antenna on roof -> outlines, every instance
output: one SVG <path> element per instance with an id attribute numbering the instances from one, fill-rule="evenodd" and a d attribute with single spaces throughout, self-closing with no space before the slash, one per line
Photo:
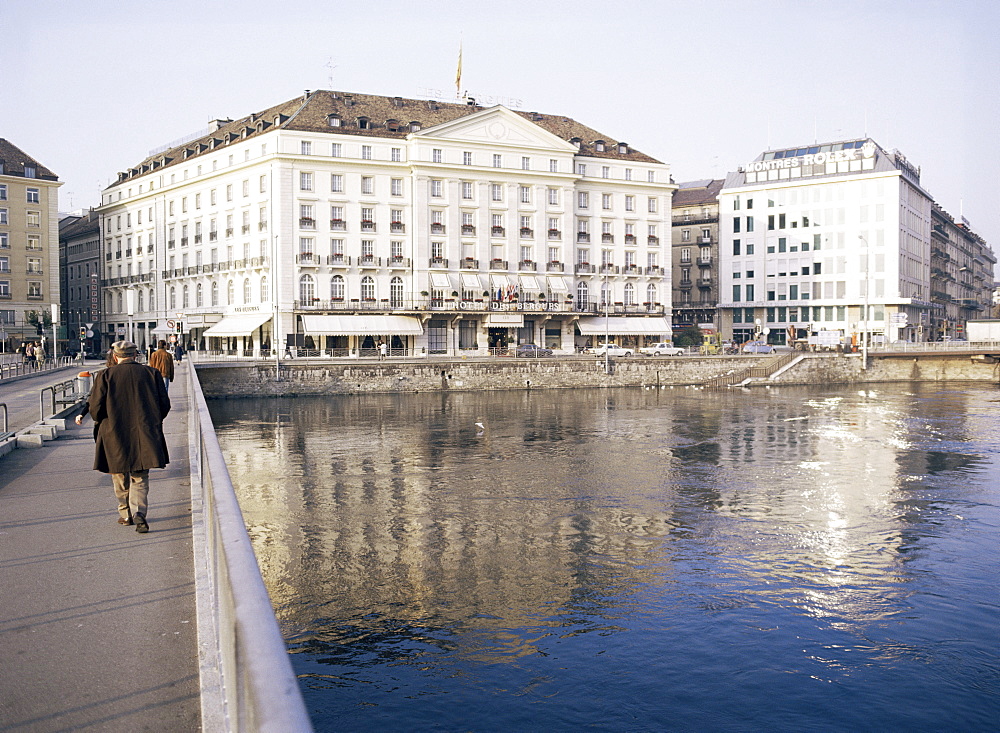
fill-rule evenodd
<path id="1" fill-rule="evenodd" d="M 324 66 L 329 72 L 328 79 L 328 89 L 333 91 L 333 72 L 338 66 L 332 64 L 332 57 L 328 57 L 327 62 Z"/>

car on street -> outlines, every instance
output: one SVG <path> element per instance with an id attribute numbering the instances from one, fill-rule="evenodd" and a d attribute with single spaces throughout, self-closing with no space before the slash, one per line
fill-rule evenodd
<path id="1" fill-rule="evenodd" d="M 634 355 L 634 349 L 629 347 L 624 347 L 614 344 L 599 343 L 598 345 L 589 349 L 589 353 L 598 356 L 626 357 Z"/>
<path id="2" fill-rule="evenodd" d="M 743 353 L 760 354 L 770 354 L 774 350 L 772 346 L 762 341 L 748 341 L 742 348 Z"/>
<path id="3" fill-rule="evenodd" d="M 655 356 L 678 356 L 685 353 L 685 349 L 681 347 L 677 347 L 668 342 L 661 342 L 648 346 L 644 346 L 639 349 L 640 354 Z"/>
<path id="4" fill-rule="evenodd" d="M 521 344 L 516 347 L 515 352 L 516 357 L 536 358 L 543 357 L 549 357 L 553 355 L 553 350 L 533 344 L 529 343 L 527 344 Z"/>

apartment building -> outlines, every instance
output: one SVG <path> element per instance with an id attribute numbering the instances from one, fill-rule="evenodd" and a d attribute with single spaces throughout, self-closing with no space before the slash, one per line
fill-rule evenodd
<path id="1" fill-rule="evenodd" d="M 298 352 L 356 356 L 385 339 L 394 354 L 486 353 L 487 349 L 532 342 L 565 352 L 614 323 L 614 334 L 633 341 L 670 335 L 670 273 L 666 245 L 673 185 L 667 165 L 567 117 L 493 107 L 338 92 L 316 91 L 240 119 L 215 121 L 208 131 L 150 155 L 104 191 L 101 208 L 105 332 L 128 331 L 142 344 L 182 326 L 185 341 L 196 347 L 251 353 L 290 348 Z"/>
<path id="2" fill-rule="evenodd" d="M 673 286 L 672 307 L 674 327 L 696 326 L 706 330 L 718 328 L 716 308 L 719 284 L 719 206 L 718 195 L 725 181 L 721 179 L 696 181 L 679 183 L 672 200 L 672 252 Z"/>
<path id="3" fill-rule="evenodd" d="M 78 349 L 81 336 L 88 351 L 99 351 L 104 340 L 99 335 L 102 327 L 100 289 L 103 266 L 101 259 L 100 216 L 90 208 L 66 216 L 59 220 L 60 289 L 62 314 L 61 322 L 66 325 L 67 338 L 72 350 Z"/>
<path id="4" fill-rule="evenodd" d="M 931 259 L 931 300 L 936 307 L 930 313 L 928 337 L 931 341 L 947 338 L 965 338 L 965 321 L 992 317 L 995 255 L 985 241 L 971 229 L 969 222 L 963 216 L 957 221 L 936 203 L 932 206 Z"/>
<path id="5" fill-rule="evenodd" d="M 25 339 L 37 340 L 39 336 L 51 337 L 53 306 L 58 317 L 59 292 L 58 269 L 58 189 L 61 185 L 56 174 L 6 139 L 0 138 L 0 341 L 4 341 L 4 349 L 9 350 Z"/>
<path id="6" fill-rule="evenodd" d="M 742 341 L 763 333 L 774 344 L 828 332 L 849 346 L 868 335 L 874 340 L 926 340 L 933 313 L 931 260 L 932 196 L 920 186 L 920 171 L 899 152 L 886 150 L 868 138 L 768 151 L 729 176 L 720 194 L 722 282 L 719 308 L 723 335 Z"/>

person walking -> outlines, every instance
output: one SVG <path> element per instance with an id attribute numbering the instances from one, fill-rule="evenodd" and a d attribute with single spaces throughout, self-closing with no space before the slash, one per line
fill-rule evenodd
<path id="1" fill-rule="evenodd" d="M 37 365 L 39 369 L 43 368 L 45 361 L 45 352 L 44 345 L 37 345 L 34 350 L 34 354 L 36 359 Z"/>
<path id="2" fill-rule="evenodd" d="M 157 369 L 137 363 L 138 347 L 128 340 L 113 343 L 113 358 L 115 365 L 98 373 L 88 400 L 89 413 L 97 425 L 94 470 L 110 474 L 118 501 L 119 525 L 134 525 L 139 533 L 148 533 L 148 477 L 150 468 L 164 468 L 170 460 L 162 425 L 171 405 L 162 376 Z"/>
<path id="3" fill-rule="evenodd" d="M 173 351 L 174 361 L 179 364 L 183 358 L 184 350 L 179 339 L 175 343 Z"/>
<path id="4" fill-rule="evenodd" d="M 172 356 L 166 349 L 166 342 L 163 340 L 159 340 L 157 349 L 153 351 L 148 360 L 149 366 L 158 370 L 162 376 L 166 390 L 169 391 L 169 384 L 174 378 L 174 361 Z"/>
<path id="5" fill-rule="evenodd" d="M 387 344 L 382 340 L 380 339 L 378 343 L 378 347 L 379 361 L 385 360 L 387 356 L 388 350 Z"/>

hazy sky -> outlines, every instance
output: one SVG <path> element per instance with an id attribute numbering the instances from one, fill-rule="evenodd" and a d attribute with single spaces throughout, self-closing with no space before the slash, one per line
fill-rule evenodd
<path id="1" fill-rule="evenodd" d="M 453 93 L 459 43 L 463 43 L 463 88 L 473 92 L 521 99 L 521 109 L 566 115 L 672 165 L 675 181 L 723 176 L 765 150 L 869 135 L 888 149 L 897 148 L 922 170 L 922 185 L 956 218 L 961 211 L 998 252 L 1000 217 L 997 181 L 1000 113 L 1000 2 L 996 0 L 726 0 L 512 1 L 356 2 L 142 0 L 131 4 L 115 0 L 0 0 L 2 119 L 0 134 L 59 174 L 61 210 L 94 205 L 117 172 L 140 162 L 152 149 L 205 128 L 210 118 L 246 116 L 316 88 L 415 97 L 429 87 Z"/>

